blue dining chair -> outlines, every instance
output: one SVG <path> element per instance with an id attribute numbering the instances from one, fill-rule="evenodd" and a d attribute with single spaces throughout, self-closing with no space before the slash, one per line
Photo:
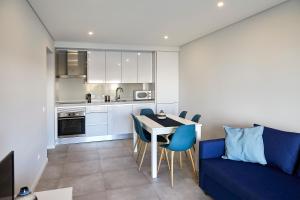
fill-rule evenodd
<path id="1" fill-rule="evenodd" d="M 143 108 L 145 109 L 141 109 L 140 114 L 141 115 L 154 115 L 154 113 L 152 109 L 150 108 Z"/>
<path id="2" fill-rule="evenodd" d="M 192 121 L 196 123 L 198 123 L 201 117 L 201 115 L 199 114 L 197 114 L 193 116 L 191 120 Z"/>
<path id="3" fill-rule="evenodd" d="M 186 118 L 187 112 L 188 111 L 182 111 L 179 115 L 179 117 L 184 118 Z"/>
<path id="4" fill-rule="evenodd" d="M 138 146 L 140 145 L 140 149 L 138 150 L 137 161 L 138 163 L 138 159 L 141 151 L 142 151 L 143 145 L 144 143 L 144 149 L 143 151 L 141 160 L 139 166 L 139 172 L 142 166 L 146 150 L 147 150 L 148 143 L 152 142 L 151 141 L 151 133 L 142 128 L 142 126 L 140 122 L 135 115 L 131 114 L 133 118 L 134 122 L 134 127 L 136 132 L 138 136 L 136 144 L 134 145 L 134 149 Z M 161 143 L 165 143 L 168 141 L 162 136 L 158 135 L 157 138 L 157 142 Z"/>
<path id="5" fill-rule="evenodd" d="M 191 149 L 196 139 L 196 136 L 195 125 L 183 125 L 179 127 L 178 127 L 175 132 L 169 144 L 165 144 L 161 145 L 162 148 L 158 166 L 158 172 L 160 168 L 161 162 L 165 154 L 167 160 L 168 160 L 167 151 L 167 150 L 171 151 L 171 165 L 169 169 L 170 169 L 171 181 L 171 186 L 173 187 L 173 182 L 174 176 L 173 178 L 174 164 L 174 153 L 177 152 L 188 152 L 192 165 L 193 170 L 196 175 L 196 171 L 194 161 L 192 156 Z"/>

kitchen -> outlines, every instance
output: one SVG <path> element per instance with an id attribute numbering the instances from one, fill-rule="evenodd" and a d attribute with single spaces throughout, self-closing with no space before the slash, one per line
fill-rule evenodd
<path id="1" fill-rule="evenodd" d="M 132 120 L 130 116 L 131 113 L 138 114 L 142 108 L 150 108 L 155 111 L 163 110 L 168 113 L 178 114 L 178 51 L 175 50 L 161 51 L 157 49 L 147 49 L 130 47 L 125 51 L 123 47 L 115 48 L 92 48 L 88 45 L 84 44 L 76 45 L 65 45 L 56 44 L 55 59 L 55 83 L 54 133 L 49 131 L 49 138 L 53 137 L 53 144 L 49 144 L 48 148 L 54 148 L 56 144 L 63 144 L 87 142 L 113 140 L 131 138 L 133 131 Z"/>

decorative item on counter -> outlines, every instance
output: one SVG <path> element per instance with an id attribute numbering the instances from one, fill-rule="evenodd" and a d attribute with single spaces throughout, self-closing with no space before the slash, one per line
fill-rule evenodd
<path id="1" fill-rule="evenodd" d="M 110 102 L 110 96 L 109 95 L 105 95 L 105 102 Z"/>
<path id="2" fill-rule="evenodd" d="M 86 98 L 89 104 L 90 102 L 91 104 L 91 95 L 92 97 L 91 93 L 87 93 L 89 94 L 86 94 Z"/>
<path id="3" fill-rule="evenodd" d="M 167 117 L 163 110 L 162 110 L 157 114 L 157 118 L 160 119 L 166 119 Z"/>
<path id="4" fill-rule="evenodd" d="M 37 195 L 32 194 L 32 193 L 29 189 L 28 187 L 22 187 L 20 190 L 20 191 L 17 197 L 16 196 L 16 200 L 37 200 L 39 199 L 35 196 Z"/>

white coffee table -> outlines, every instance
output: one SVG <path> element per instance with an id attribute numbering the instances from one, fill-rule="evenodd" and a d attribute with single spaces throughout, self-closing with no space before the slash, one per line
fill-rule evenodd
<path id="1" fill-rule="evenodd" d="M 35 195 L 37 196 L 38 200 L 72 200 L 72 187 L 68 187 L 70 188 L 65 188 L 53 190 L 44 191 L 40 192 L 36 192 Z"/>

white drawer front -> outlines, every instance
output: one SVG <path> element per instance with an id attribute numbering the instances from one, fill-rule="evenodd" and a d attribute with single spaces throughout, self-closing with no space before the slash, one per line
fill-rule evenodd
<path id="1" fill-rule="evenodd" d="M 86 126 L 86 136 L 98 136 L 107 135 L 107 125 L 88 125 L 90 126 Z"/>
<path id="2" fill-rule="evenodd" d="M 87 126 L 92 125 L 100 125 L 107 124 L 107 113 L 87 113 L 86 116 L 86 124 Z"/>
<path id="3" fill-rule="evenodd" d="M 86 113 L 101 112 L 105 112 L 106 114 L 107 110 L 107 106 L 105 105 L 97 105 L 91 106 L 93 105 L 88 105 L 86 108 Z"/>

